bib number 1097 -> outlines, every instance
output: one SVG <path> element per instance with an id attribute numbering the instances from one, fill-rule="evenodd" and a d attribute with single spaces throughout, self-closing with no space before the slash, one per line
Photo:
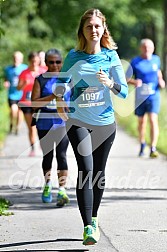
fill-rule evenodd
<path id="1" fill-rule="evenodd" d="M 77 102 L 79 107 L 88 107 L 99 106 L 104 105 L 105 102 L 104 97 L 104 89 L 100 87 L 90 87 L 86 88 L 78 88 L 78 97 Z"/>
<path id="2" fill-rule="evenodd" d="M 82 93 L 81 95 L 83 103 L 85 101 L 92 101 L 99 100 L 100 94 L 99 92 L 95 93 Z"/>

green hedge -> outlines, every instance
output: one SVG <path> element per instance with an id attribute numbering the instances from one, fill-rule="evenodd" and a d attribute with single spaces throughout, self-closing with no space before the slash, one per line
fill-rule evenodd
<path id="1" fill-rule="evenodd" d="M 4 141 L 7 134 L 9 130 L 9 109 L 7 101 L 7 90 L 3 89 L 1 89 L 0 92 L 0 108 L 1 106 L 0 115 L 0 148 L 1 148 L 3 144 L 3 140 Z"/>

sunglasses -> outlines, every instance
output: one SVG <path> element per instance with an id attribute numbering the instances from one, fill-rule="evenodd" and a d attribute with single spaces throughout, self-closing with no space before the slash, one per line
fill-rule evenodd
<path id="1" fill-rule="evenodd" d="M 60 64 L 63 62 L 60 60 L 56 60 L 58 61 L 48 61 L 49 64 L 55 64 L 53 63 Z"/>

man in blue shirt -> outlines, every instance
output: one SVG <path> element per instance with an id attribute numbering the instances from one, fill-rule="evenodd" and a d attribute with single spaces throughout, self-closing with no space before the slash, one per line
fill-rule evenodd
<path id="1" fill-rule="evenodd" d="M 13 65 L 11 65 L 7 66 L 4 70 L 5 74 L 5 80 L 4 85 L 7 89 L 8 87 L 8 102 L 10 109 L 10 131 L 11 133 L 15 123 L 15 131 L 16 135 L 18 132 L 18 128 L 20 120 L 21 114 L 22 113 L 17 104 L 19 104 L 18 103 L 22 96 L 22 91 L 17 90 L 18 80 L 18 78 L 21 72 L 27 68 L 27 66 L 26 64 L 22 64 L 23 60 L 23 55 L 20 51 L 16 51 L 13 55 Z"/>
<path id="2" fill-rule="evenodd" d="M 156 149 L 159 133 L 158 119 L 158 115 L 160 108 L 160 94 L 159 89 L 165 87 L 165 81 L 163 80 L 162 73 L 160 69 L 160 59 L 157 55 L 153 54 L 154 50 L 154 44 L 152 40 L 148 39 L 142 39 L 140 46 L 141 55 L 134 58 L 131 62 L 132 70 L 133 68 L 134 79 L 130 79 L 129 83 L 134 85 L 136 87 L 135 106 L 135 113 L 138 117 L 138 121 L 139 139 L 141 145 L 140 149 L 139 156 L 144 156 L 144 150 L 146 145 L 145 140 L 145 135 L 147 119 L 147 113 L 149 120 L 150 126 L 151 146 L 150 153 L 150 157 L 154 158 L 158 157 L 158 153 Z"/>

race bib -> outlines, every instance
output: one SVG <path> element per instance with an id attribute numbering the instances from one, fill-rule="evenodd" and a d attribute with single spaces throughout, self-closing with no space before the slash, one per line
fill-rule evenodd
<path id="1" fill-rule="evenodd" d="M 148 95 L 146 96 L 154 94 L 155 92 L 155 90 L 153 88 L 153 83 L 146 83 L 148 84 L 145 83 L 144 82 L 140 88 L 140 94 L 143 95 Z"/>
<path id="2" fill-rule="evenodd" d="M 18 83 L 18 76 L 14 76 L 13 78 L 12 85 L 13 87 L 17 87 Z"/>
<path id="3" fill-rule="evenodd" d="M 31 93 L 33 92 L 29 91 L 27 92 L 26 93 L 26 98 L 24 98 L 28 101 L 32 100 L 31 99 Z"/>
<path id="4" fill-rule="evenodd" d="M 102 87 L 98 87 L 92 86 L 94 87 L 90 87 L 86 88 L 86 87 L 77 88 L 77 101 L 78 107 L 82 108 L 89 107 L 100 106 L 105 104 L 104 95 L 104 88 Z"/>

